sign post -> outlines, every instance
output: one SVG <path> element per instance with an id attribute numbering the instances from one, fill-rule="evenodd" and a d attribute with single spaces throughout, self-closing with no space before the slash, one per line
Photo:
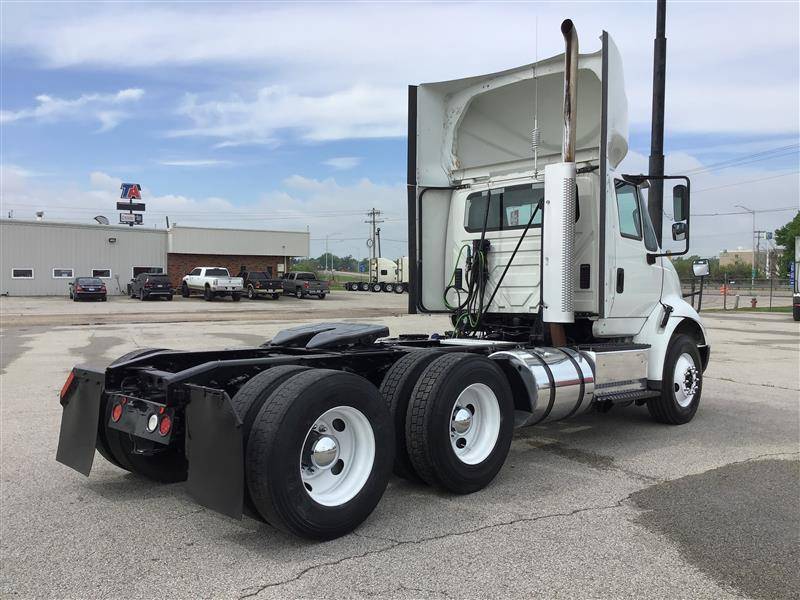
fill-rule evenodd
<path id="1" fill-rule="evenodd" d="M 117 202 L 117 210 L 122 211 L 128 211 L 127 214 L 120 212 L 119 219 L 120 224 L 127 224 L 132 227 L 135 225 L 143 225 L 143 215 L 140 213 L 145 211 L 145 203 L 139 202 L 134 202 L 134 200 L 141 200 L 141 188 L 139 184 L 135 183 L 123 183 L 121 186 L 121 194 L 120 198 L 128 202 Z M 140 211 L 135 214 L 134 211 Z"/>

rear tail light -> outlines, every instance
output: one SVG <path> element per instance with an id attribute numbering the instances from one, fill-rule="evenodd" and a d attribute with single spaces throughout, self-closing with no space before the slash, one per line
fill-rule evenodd
<path id="1" fill-rule="evenodd" d="M 64 399 L 68 393 L 74 381 L 75 376 L 74 371 L 70 371 L 70 372 L 66 380 L 61 389 L 60 394 L 60 399 Z"/>
<path id="2" fill-rule="evenodd" d="M 113 407 L 112 406 L 111 418 L 113 422 L 118 422 L 121 418 L 123 411 L 123 407 L 121 403 L 115 403 Z"/>
<path id="3" fill-rule="evenodd" d="M 304 282 L 304 288 L 308 289 L 309 288 L 309 284 L 308 282 Z"/>
<path id="4" fill-rule="evenodd" d="M 152 288 L 152 284 L 148 282 L 144 284 L 144 288 L 148 288 L 146 289 Z"/>
<path id="5" fill-rule="evenodd" d="M 83 291 L 83 290 L 82 286 L 78 285 L 76 285 L 75 288 L 76 291 Z"/>
<path id="6" fill-rule="evenodd" d="M 159 432 L 161 436 L 166 436 L 170 433 L 172 424 L 171 417 L 167 414 L 163 414 L 160 421 L 159 426 Z"/>

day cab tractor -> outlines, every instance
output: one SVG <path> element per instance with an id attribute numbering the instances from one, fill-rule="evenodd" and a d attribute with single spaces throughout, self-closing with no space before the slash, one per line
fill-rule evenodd
<path id="1" fill-rule="evenodd" d="M 699 315 L 684 299 L 670 256 L 686 253 L 690 239 L 688 178 L 621 174 L 617 169 L 627 152 L 627 107 L 620 54 L 606 32 L 598 52 L 579 55 L 575 27 L 568 20 L 561 26 L 567 46 L 565 54 L 499 73 L 410 87 L 409 96 L 410 311 L 448 314 L 453 326 L 439 335 L 390 335 L 387 328 L 375 324 L 317 323 L 284 330 L 259 347 L 208 351 L 136 350 L 103 369 L 75 366 L 60 393 L 63 412 L 57 460 L 88 476 L 96 452 L 121 469 L 164 483 L 185 481 L 189 492 L 202 505 L 239 519 L 245 513 L 295 535 L 328 540 L 352 531 L 369 516 L 381 498 L 391 473 L 456 494 L 477 493 L 495 478 L 507 457 L 514 429 L 629 405 L 644 406 L 657 422 L 673 425 L 689 423 L 698 409 L 711 346 Z M 651 222 L 644 197 L 656 190 L 673 199 L 671 233 L 662 244 Z"/>

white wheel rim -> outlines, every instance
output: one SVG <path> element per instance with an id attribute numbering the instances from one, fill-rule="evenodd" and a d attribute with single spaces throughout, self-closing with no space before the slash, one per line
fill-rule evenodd
<path id="1" fill-rule="evenodd" d="M 460 393 L 454 404 L 450 414 L 449 431 L 451 446 L 457 458 L 463 463 L 473 465 L 481 463 L 490 455 L 496 444 L 500 432 L 501 415 L 496 395 L 486 384 L 476 383 L 468 386 Z"/>
<path id="2" fill-rule="evenodd" d="M 676 362 L 673 379 L 673 390 L 677 403 L 684 408 L 688 407 L 694 399 L 699 385 L 700 377 L 699 373 L 691 356 L 687 353 L 683 353 Z"/>
<path id="3" fill-rule="evenodd" d="M 367 482 L 374 464 L 376 447 L 374 434 L 370 422 L 362 412 L 350 406 L 338 406 L 327 411 L 318 418 L 306 435 L 300 455 L 300 474 L 307 493 L 316 502 L 325 506 L 341 506 L 357 495 Z"/>

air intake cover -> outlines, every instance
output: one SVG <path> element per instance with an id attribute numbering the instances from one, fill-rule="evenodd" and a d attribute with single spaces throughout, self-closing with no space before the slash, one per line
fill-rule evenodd
<path id="1" fill-rule="evenodd" d="M 574 322 L 574 278 L 573 273 L 574 259 L 576 193 L 576 163 L 557 163 L 545 166 L 545 199 L 543 223 L 543 274 L 542 289 L 544 322 L 553 323 L 567 323 Z"/>

